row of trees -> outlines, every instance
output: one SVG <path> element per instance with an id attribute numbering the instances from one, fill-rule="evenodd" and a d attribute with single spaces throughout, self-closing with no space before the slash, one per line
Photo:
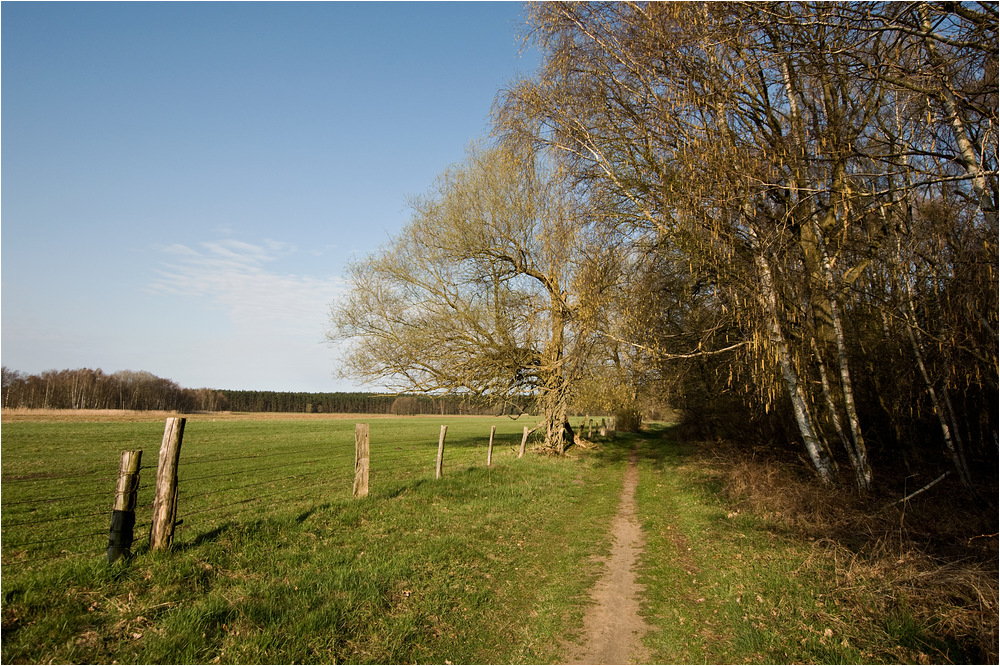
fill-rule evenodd
<path id="1" fill-rule="evenodd" d="M 863 491 L 875 484 L 877 465 L 948 464 L 971 492 L 984 479 L 974 471 L 996 469 L 998 358 L 997 4 L 993 3 L 618 3 L 539 3 L 531 6 L 528 37 L 544 54 L 541 72 L 501 93 L 497 103 L 495 145 L 473 147 L 464 163 L 446 171 L 427 196 L 413 202 L 413 221 L 389 246 L 352 268 L 353 292 L 333 308 L 330 338 L 353 344 L 348 371 L 356 377 L 395 382 L 400 390 L 459 391 L 491 400 L 534 392 L 545 410 L 549 445 L 562 451 L 566 406 L 577 401 L 631 407 L 665 397 L 707 426 L 739 425 L 740 434 L 799 441 L 824 484 L 849 478 Z"/>
<path id="2" fill-rule="evenodd" d="M 314 413 L 387 413 L 392 401 L 392 397 L 373 394 L 349 393 L 322 393 L 243 390 L 225 390 L 220 392 L 227 398 L 231 411 L 244 412 L 291 412 Z"/>
<path id="3" fill-rule="evenodd" d="M 221 390 L 219 394 L 226 399 L 230 410 L 244 412 L 288 412 L 321 413 L 383 414 L 406 415 L 429 414 L 455 415 L 501 414 L 501 406 L 471 404 L 456 396 L 397 395 L 372 393 L 348 392 L 327 393 Z"/>
<path id="4" fill-rule="evenodd" d="M 123 371 L 107 374 L 100 369 L 52 370 L 30 375 L 11 370 L 4 366 L 2 370 L 2 404 L 4 408 L 57 409 L 96 409 L 198 411 L 221 411 L 229 409 L 229 401 L 223 392 L 205 388 L 197 389 L 182 388 L 174 382 L 143 371 Z"/>
<path id="5" fill-rule="evenodd" d="M 464 415 L 498 415 L 512 412 L 502 404 L 490 405 L 470 402 L 459 396 L 396 395 L 365 393 L 321 393 L 238 390 L 190 389 L 147 372 L 123 371 L 107 374 L 100 369 L 54 370 L 30 375 L 11 370 L 4 366 L 2 370 L 2 404 L 4 408 L 61 409 L 161 410 L 185 412 L 208 411 L 333 413 L 416 415 L 420 414 Z"/>

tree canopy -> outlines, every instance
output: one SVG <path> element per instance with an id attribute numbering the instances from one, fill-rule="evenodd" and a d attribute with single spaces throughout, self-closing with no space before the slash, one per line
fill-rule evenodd
<path id="1" fill-rule="evenodd" d="M 676 387 L 684 377 L 690 406 L 704 410 L 716 403 L 706 385 L 744 392 L 747 403 L 787 414 L 822 480 L 834 482 L 841 457 L 851 466 L 859 488 L 869 488 L 873 479 L 866 438 L 873 434 L 902 446 L 917 423 L 939 421 L 940 441 L 966 485 L 972 484 L 959 433 L 975 440 L 980 455 L 996 440 L 996 412 L 977 409 L 995 400 L 997 387 L 997 11 L 995 3 L 856 3 L 622 3 L 533 4 L 530 39 L 546 54 L 542 73 L 507 90 L 498 111 L 498 128 L 508 140 L 553 151 L 581 189 L 617 215 L 605 215 L 644 250 L 656 290 L 695 295 L 686 304 L 667 297 L 661 306 L 621 308 L 626 320 L 654 322 L 627 339 L 648 352 Z M 698 336 L 698 354 L 691 353 L 690 336 Z M 878 426 L 885 419 L 896 432 Z"/>
<path id="2" fill-rule="evenodd" d="M 545 158 L 500 147 L 471 146 L 464 162 L 445 170 L 429 193 L 412 201 L 413 220 L 379 252 L 349 266 L 350 294 L 332 307 L 330 339 L 351 341 L 344 369 L 349 376 L 382 383 L 400 391 L 467 394 L 493 403 L 501 401 L 520 406 L 538 394 L 546 420 L 547 445 L 562 450 L 568 401 L 573 383 L 580 375 L 591 346 L 589 319 L 593 318 L 613 271 L 613 252 L 593 242 L 589 221 Z"/>
<path id="3" fill-rule="evenodd" d="M 472 151 L 464 164 L 446 171 L 430 195 L 415 202 L 412 224 L 377 255 L 352 267 L 352 296 L 334 308 L 334 338 L 354 340 L 350 369 L 358 376 L 395 381 L 408 389 L 504 396 L 539 393 L 551 434 L 568 400 L 609 399 L 635 407 L 659 395 L 708 431 L 798 443 L 825 484 L 850 479 L 863 491 L 873 486 L 881 469 L 944 459 L 972 493 L 979 483 L 976 461 L 996 462 L 998 375 L 998 191 L 997 6 L 993 3 L 615 3 L 533 3 L 526 36 L 543 53 L 540 72 L 501 91 L 494 115 L 497 146 Z"/>

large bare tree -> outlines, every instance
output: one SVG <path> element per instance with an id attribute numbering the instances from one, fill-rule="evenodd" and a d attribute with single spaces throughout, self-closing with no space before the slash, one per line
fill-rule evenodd
<path id="1" fill-rule="evenodd" d="M 591 242 L 587 219 L 544 156 L 497 147 L 472 146 L 464 162 L 446 170 L 428 194 L 412 201 L 412 219 L 404 229 L 378 252 L 349 266 L 350 293 L 332 306 L 329 340 L 349 342 L 343 370 L 348 376 L 381 383 L 396 390 L 432 393 L 461 393 L 495 402 L 521 403 L 535 395 L 543 413 L 546 445 L 561 453 L 568 443 L 567 405 L 592 343 L 587 320 L 595 316 L 613 273 L 613 251 Z"/>

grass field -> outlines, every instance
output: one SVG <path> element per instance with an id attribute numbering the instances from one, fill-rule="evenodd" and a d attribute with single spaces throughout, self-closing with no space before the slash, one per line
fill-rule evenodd
<path id="1" fill-rule="evenodd" d="M 137 557 L 124 566 L 108 567 L 103 558 L 118 456 L 122 449 L 143 448 L 146 456 L 158 449 L 162 420 L 5 421 L 3 427 L 3 662 L 343 662 L 541 662 L 558 660 L 562 629 L 580 615 L 585 594 L 597 571 L 590 558 L 606 549 L 606 532 L 622 470 L 603 464 L 572 463 L 535 455 L 515 459 L 523 422 L 488 418 L 412 418 L 372 420 L 371 496 L 363 500 L 352 499 L 354 419 L 193 419 L 187 423 L 181 457 L 178 531 L 172 553 L 149 554 L 141 537 L 149 522 L 139 509 Z M 449 425 L 443 479 L 433 478 L 440 423 Z M 493 467 L 485 468 L 489 426 L 497 425 Z M 20 548 L 23 541 L 53 541 Z M 143 487 L 155 473 L 145 468 Z M 47 495 L 65 500 L 36 502 Z M 62 541 L 68 529 L 79 535 Z M 140 506 L 151 500 L 140 492 Z"/>
<path id="2" fill-rule="evenodd" d="M 84 414 L 85 422 L 66 421 L 66 414 L 38 414 L 35 421 L 5 419 L 3 445 L 4 562 L 34 563 L 37 559 L 98 552 L 106 547 L 107 525 L 120 452 L 126 449 L 143 449 L 137 532 L 147 526 L 164 415 L 127 415 L 121 420 L 110 420 L 107 413 Z M 301 500 L 307 505 L 317 500 L 349 497 L 354 473 L 354 421 L 371 421 L 367 418 L 253 418 L 215 415 L 189 418 L 181 455 L 178 543 L 197 539 L 232 518 L 251 511 L 258 519 L 275 510 L 286 511 Z M 404 482 L 434 473 L 440 418 L 373 419 L 371 481 L 374 486 Z M 485 465 L 489 426 L 497 426 L 493 463 L 502 464 L 520 442 L 522 423 L 506 419 L 450 418 L 444 472 Z"/>
<path id="3" fill-rule="evenodd" d="M 645 586 L 644 614 L 654 629 L 645 637 L 654 663 L 871 662 L 957 662 L 996 658 L 989 644 L 989 621 L 995 627 L 996 593 L 987 588 L 977 599 L 919 606 L 919 582 L 894 587 L 884 569 L 862 568 L 865 555 L 754 509 L 733 493 L 725 465 L 706 459 L 663 427 L 604 441 L 562 459 L 533 454 L 515 458 L 524 422 L 478 417 L 336 418 L 191 415 L 181 455 L 177 534 L 172 552 L 148 553 L 149 494 L 163 425 L 163 414 L 49 416 L 4 414 L 2 431 L 3 571 L 3 663 L 293 663 L 557 663 L 566 659 L 566 640 L 580 640 L 588 594 L 610 549 L 608 527 L 616 511 L 628 452 L 640 446 L 639 514 L 647 538 L 639 579 Z M 103 559 L 119 452 L 133 447 L 145 450 L 135 557 L 109 567 Z M 371 495 L 362 501 L 351 498 L 354 422 L 371 422 L 372 458 Z M 449 426 L 443 479 L 433 478 L 440 424 Z M 484 467 L 490 425 L 498 426 L 493 468 Z M 986 631 L 972 637 L 955 609 L 966 622 L 982 621 Z M 952 596 L 966 594 L 956 579 Z"/>

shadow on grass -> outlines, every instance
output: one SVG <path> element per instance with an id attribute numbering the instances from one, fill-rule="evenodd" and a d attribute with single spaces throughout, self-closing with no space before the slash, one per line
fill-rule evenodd
<path id="1" fill-rule="evenodd" d="M 411 483 L 401 484 L 385 492 L 379 494 L 379 498 L 390 499 L 395 499 L 408 492 L 416 490 L 425 484 L 429 480 L 426 478 L 420 478 Z"/>
<path id="2" fill-rule="evenodd" d="M 676 426 L 659 423 L 646 424 L 640 432 L 617 432 L 611 437 L 597 439 L 595 448 L 586 453 L 600 465 L 617 465 L 627 461 L 633 449 L 637 447 L 640 460 L 652 465 L 656 469 L 661 469 L 665 466 L 681 464 L 695 453 L 693 447 L 680 442 L 673 435 Z"/>
<path id="3" fill-rule="evenodd" d="M 206 531 L 198 533 L 193 539 L 181 542 L 176 539 L 171 548 L 172 552 L 184 552 L 196 549 L 205 544 L 218 541 L 228 533 L 237 530 L 249 531 L 263 529 L 277 519 L 279 522 L 282 518 L 275 516 L 264 518 L 253 516 L 248 513 L 245 520 L 235 518 Z M 333 503 L 327 502 L 312 507 L 298 514 L 293 520 L 298 524 L 302 524 L 312 516 L 318 512 L 333 508 Z M 178 526 L 184 524 L 180 522 Z"/>
<path id="4" fill-rule="evenodd" d="M 216 541 L 227 532 L 237 527 L 237 523 L 233 521 L 229 521 L 210 530 L 199 534 L 192 540 L 179 543 L 174 543 L 171 547 L 171 551 L 176 552 L 184 552 L 190 550 L 196 549 L 204 544 Z"/>
<path id="5" fill-rule="evenodd" d="M 304 523 L 304 522 L 318 511 L 328 509 L 332 507 L 332 504 L 328 503 L 326 503 L 313 507 L 297 516 L 296 522 L 300 524 Z"/>

